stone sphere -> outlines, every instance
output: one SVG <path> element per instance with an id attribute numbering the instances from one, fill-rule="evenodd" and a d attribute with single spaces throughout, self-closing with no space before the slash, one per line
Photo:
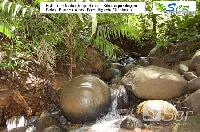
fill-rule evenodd
<path id="1" fill-rule="evenodd" d="M 60 101 L 63 112 L 67 118 L 69 120 L 76 123 L 82 122 L 93 121 L 107 112 L 108 112 L 111 102 L 111 95 L 109 87 L 101 80 L 98 78 L 94 76 L 90 75 L 82 75 L 77 77 L 76 77 L 66 83 L 66 84 L 61 90 Z"/>

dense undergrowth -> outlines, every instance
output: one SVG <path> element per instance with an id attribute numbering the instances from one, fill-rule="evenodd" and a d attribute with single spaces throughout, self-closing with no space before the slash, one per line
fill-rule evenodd
<path id="1" fill-rule="evenodd" d="M 186 15 L 156 15 L 151 13 L 147 14 L 133 15 L 135 14 L 43 14 L 39 13 L 39 3 L 42 1 L 51 1 L 49 0 L 26 1 L 18 0 L 13 1 L 5 0 L 0 3 L 0 22 L 1 42 L 0 50 L 3 55 L 4 53 L 4 58 L 0 63 L 1 68 L 9 68 L 25 67 L 29 62 L 34 60 L 39 64 L 45 67 L 52 73 L 54 72 L 56 64 L 56 60 L 67 60 L 66 65 L 70 67 L 68 72 L 72 75 L 72 67 L 76 62 L 84 59 L 87 47 L 92 45 L 96 47 L 109 59 L 115 59 L 120 54 L 124 52 L 121 48 L 120 43 L 125 43 L 125 39 L 130 40 L 131 45 L 136 45 L 140 47 L 147 45 L 154 45 L 167 47 L 167 45 L 173 45 L 183 41 L 199 39 L 200 32 L 199 29 L 200 17 L 199 10 L 193 15 L 190 14 Z M 152 0 L 144 0 L 147 4 L 147 11 L 151 10 L 152 6 Z M 197 1 L 197 9 L 199 9 L 199 1 Z"/>

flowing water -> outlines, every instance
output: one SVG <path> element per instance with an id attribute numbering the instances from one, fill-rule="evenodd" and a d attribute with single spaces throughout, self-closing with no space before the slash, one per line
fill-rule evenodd
<path id="1" fill-rule="evenodd" d="M 76 129 L 70 130 L 70 132 L 174 132 L 169 125 L 169 127 L 165 126 L 159 127 L 155 127 L 148 129 L 147 128 L 143 129 L 137 128 L 129 130 L 120 128 L 120 123 L 128 117 L 128 115 L 121 115 L 119 110 L 118 107 L 120 105 L 120 101 L 123 100 L 122 102 L 126 102 L 128 98 L 128 96 L 125 89 L 121 88 L 116 88 L 118 89 L 112 89 L 111 93 L 112 95 L 112 101 L 111 105 L 110 112 L 108 113 L 103 117 L 98 120 L 93 124 L 88 125 L 84 125 L 83 127 Z M 26 126 L 26 122 L 23 116 L 19 118 L 13 118 L 7 121 L 7 130 L 12 130 L 10 129 Z M 28 132 L 27 130 L 32 129 L 32 128 L 28 127 L 30 128 L 25 130 Z M 20 131 L 15 131 L 18 132 L 22 132 Z M 198 131 L 193 131 L 196 132 Z M 14 123 L 15 122 L 17 123 Z"/>
<path id="2" fill-rule="evenodd" d="M 81 128 L 76 130 L 72 130 L 71 132 L 77 132 L 86 131 L 105 132 L 109 131 L 110 132 L 117 132 L 119 131 L 121 122 L 128 116 L 121 116 L 119 110 L 117 109 L 118 105 L 118 102 L 119 98 L 123 98 L 123 100 L 127 100 L 128 99 L 127 95 L 128 96 L 125 89 L 112 89 L 111 93 L 112 95 L 112 101 L 111 105 L 110 112 L 103 117 L 98 120 L 97 120 L 95 124 L 89 126 L 85 126 Z"/>

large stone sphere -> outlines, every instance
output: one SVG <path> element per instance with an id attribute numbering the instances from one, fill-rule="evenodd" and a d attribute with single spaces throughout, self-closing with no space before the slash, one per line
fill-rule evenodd
<path id="1" fill-rule="evenodd" d="M 69 120 L 76 123 L 81 122 L 92 121 L 105 114 L 108 110 L 111 103 L 111 95 L 109 87 L 101 80 L 98 78 L 94 76 L 90 75 L 82 75 L 77 77 L 76 77 L 66 83 L 66 85 L 62 88 L 61 93 L 60 99 L 61 107 L 64 113 L 68 120 Z"/>

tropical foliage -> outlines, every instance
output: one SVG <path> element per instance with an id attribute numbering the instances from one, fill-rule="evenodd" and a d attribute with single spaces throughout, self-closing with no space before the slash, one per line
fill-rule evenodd
<path id="1" fill-rule="evenodd" d="M 143 45 L 146 41 L 151 42 L 160 46 L 164 46 L 191 39 L 199 39 L 200 15 L 199 11 L 194 15 L 156 15 L 151 13 L 147 14 L 141 14 L 137 15 L 131 14 L 41 14 L 39 11 L 39 3 L 42 1 L 51 1 L 49 0 L 26 1 L 18 0 L 14 2 L 7 0 L 2 1 L 4 2 L 0 2 L 0 32 L 3 36 L 0 49 L 2 51 L 6 51 L 7 55 L 7 59 L 1 64 L 1 67 L 15 67 L 28 62 L 20 58 L 29 57 L 33 58 L 46 67 L 51 71 L 53 71 L 55 64 L 55 58 L 67 58 L 70 66 L 78 59 L 84 58 L 85 50 L 88 45 L 94 45 L 98 48 L 110 59 L 115 58 L 117 53 L 120 49 L 112 40 L 120 37 L 132 39 L 137 44 Z M 147 4 L 147 10 L 150 11 L 152 7 L 152 0 L 144 0 Z M 197 10 L 199 6 L 199 1 L 197 1 Z"/>

